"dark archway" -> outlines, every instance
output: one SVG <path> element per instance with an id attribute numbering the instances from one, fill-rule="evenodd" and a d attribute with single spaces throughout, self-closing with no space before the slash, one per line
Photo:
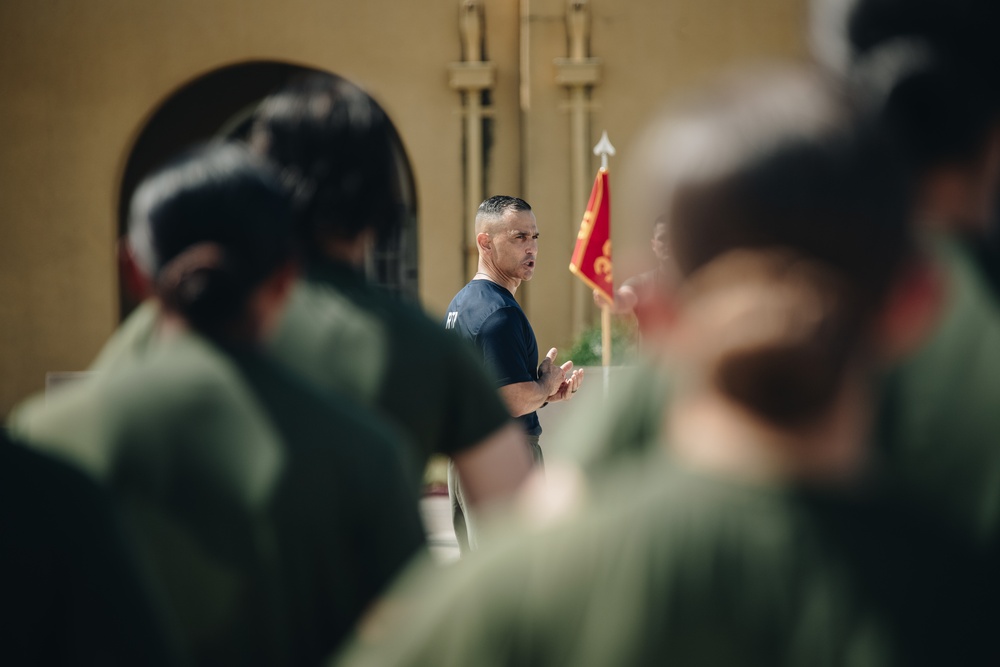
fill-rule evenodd
<path id="1" fill-rule="evenodd" d="M 249 61 L 216 69 L 189 82 L 168 96 L 155 110 L 141 129 L 130 150 L 121 181 L 118 202 L 118 236 L 125 234 L 131 197 L 143 178 L 185 148 L 218 136 L 241 138 L 246 133 L 252 112 L 262 99 L 294 78 L 317 70 L 308 67 L 273 61 Z M 409 212 L 408 221 L 398 237 L 384 241 L 375 248 L 366 262 L 366 270 L 371 280 L 403 295 L 416 299 L 418 276 L 417 202 L 412 168 L 401 144 L 398 153 L 405 182 L 401 184 Z M 123 319 L 136 305 L 120 281 L 120 312 Z"/>

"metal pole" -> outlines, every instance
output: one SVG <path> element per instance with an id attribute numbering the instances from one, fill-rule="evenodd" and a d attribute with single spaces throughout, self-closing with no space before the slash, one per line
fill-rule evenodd
<path id="1" fill-rule="evenodd" d="M 575 207 L 582 207 L 586 205 L 588 195 L 587 184 L 589 168 L 587 114 L 587 94 L 584 86 L 573 86 L 570 92 L 571 136 L 571 197 Z M 585 329 L 588 300 L 590 290 L 578 281 L 574 280 L 572 303 L 572 325 L 574 335 L 578 335 Z M 574 216 L 571 220 L 574 227 L 578 226 L 583 214 L 583 209 L 574 210 Z"/>
<path id="2" fill-rule="evenodd" d="M 485 20 L 482 0 L 461 0 L 460 5 L 460 18 L 459 25 L 462 42 L 463 60 L 449 66 L 450 86 L 462 93 L 465 124 L 465 196 L 464 201 L 465 211 L 462 222 L 463 256 L 462 260 L 463 280 L 468 280 L 475 271 L 470 267 L 476 254 L 474 242 L 470 242 L 473 219 L 484 196 L 484 168 L 483 119 L 490 112 L 482 103 L 483 91 L 493 88 L 495 81 L 495 67 L 493 63 L 483 59 Z"/>
<path id="3" fill-rule="evenodd" d="M 481 92 L 477 90 L 470 90 L 465 93 L 466 99 L 466 186 L 467 200 L 466 205 L 467 215 L 464 238 L 470 238 L 470 231 L 472 222 L 475 218 L 478 207 L 483 199 L 483 156 Z M 473 254 L 467 250 L 465 256 L 465 279 L 470 280 L 474 271 Z M 470 244 L 466 243 L 467 249 Z"/>

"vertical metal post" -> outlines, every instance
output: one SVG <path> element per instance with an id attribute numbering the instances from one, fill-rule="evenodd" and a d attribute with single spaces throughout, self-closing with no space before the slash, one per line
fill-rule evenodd
<path id="1" fill-rule="evenodd" d="M 570 169 L 572 208 L 574 215 L 569 222 L 574 231 L 578 225 L 587 201 L 590 172 L 589 147 L 589 134 L 590 90 L 599 80 L 600 60 L 588 57 L 591 19 L 589 0 L 568 0 L 566 12 L 569 57 L 556 59 L 557 73 L 557 82 L 568 88 L 568 109 L 570 116 Z M 574 335 L 579 335 L 587 325 L 587 314 L 590 310 L 590 291 L 582 284 L 573 284 L 572 289 L 572 301 L 571 320 Z"/>
<path id="2" fill-rule="evenodd" d="M 471 232 L 474 218 L 479 205 L 484 197 L 484 168 L 483 119 L 491 111 L 482 104 L 482 92 L 495 86 L 495 64 L 483 59 L 485 17 L 481 0 L 462 0 L 460 7 L 460 32 L 462 41 L 463 61 L 451 64 L 449 70 L 451 87 L 461 92 L 463 99 L 465 162 L 465 191 L 462 226 L 463 280 L 468 280 L 474 272 L 475 247 Z"/>

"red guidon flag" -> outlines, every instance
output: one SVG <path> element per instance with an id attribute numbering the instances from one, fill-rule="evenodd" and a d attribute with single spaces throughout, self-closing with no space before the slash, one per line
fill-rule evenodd
<path id="1" fill-rule="evenodd" d="M 610 203 L 608 183 L 608 171 L 602 167 L 596 177 L 585 214 L 583 218 L 570 264 L 569 270 L 592 288 L 598 290 L 611 305 L 614 299 L 614 291 L 612 275 L 610 224 Z"/>

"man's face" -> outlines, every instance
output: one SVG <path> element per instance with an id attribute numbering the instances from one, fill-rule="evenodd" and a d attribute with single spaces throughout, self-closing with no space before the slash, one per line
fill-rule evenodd
<path id="1" fill-rule="evenodd" d="M 508 210 L 492 234 L 494 262 L 496 267 L 507 275 L 524 281 L 530 280 L 533 275 L 537 253 L 539 234 L 534 214 L 530 211 L 522 211 Z"/>
<path id="2" fill-rule="evenodd" d="M 654 231 L 651 243 L 651 247 L 658 264 L 663 265 L 667 263 L 669 257 L 668 252 L 668 231 L 666 222 L 657 222 L 654 226 Z"/>

